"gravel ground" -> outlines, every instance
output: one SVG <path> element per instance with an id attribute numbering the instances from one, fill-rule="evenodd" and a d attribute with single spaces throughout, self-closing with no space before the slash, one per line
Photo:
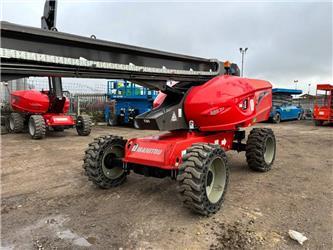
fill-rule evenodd
<path id="1" fill-rule="evenodd" d="M 176 183 L 168 178 L 162 179 L 146 178 L 131 173 L 125 185 L 109 190 L 102 190 L 95 187 L 88 181 L 82 170 L 82 157 L 87 144 L 99 135 L 112 134 L 121 135 L 127 138 L 156 134 L 156 131 L 143 131 L 126 128 L 95 127 L 89 137 L 79 137 L 74 130 L 49 133 L 44 140 L 31 140 L 27 134 L 9 134 L 1 135 L 1 196 L 1 243 L 2 249 L 131 249 L 135 248 L 152 249 L 318 249 L 332 249 L 332 202 L 333 180 L 332 165 L 333 145 L 332 126 L 316 127 L 308 121 L 282 123 L 278 125 L 268 124 L 258 124 L 262 127 L 272 127 L 277 138 L 277 155 L 275 164 L 272 170 L 266 173 L 255 173 L 247 168 L 244 153 L 227 152 L 232 173 L 223 209 L 214 216 L 207 218 L 193 214 L 183 207 L 176 194 Z M 288 237 L 289 228 L 301 232 L 309 239 L 302 246 Z"/>

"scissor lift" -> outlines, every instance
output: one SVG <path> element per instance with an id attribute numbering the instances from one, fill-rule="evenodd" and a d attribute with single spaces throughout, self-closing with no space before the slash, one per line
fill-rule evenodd
<path id="1" fill-rule="evenodd" d="M 111 109 L 109 105 L 106 105 L 104 114 L 105 120 L 110 126 L 121 125 L 129 125 L 133 126 L 137 128 L 137 124 L 135 121 L 135 117 L 138 115 L 151 110 L 153 106 L 153 102 L 159 92 L 146 88 L 129 81 L 123 80 L 108 80 L 107 83 L 107 96 L 109 101 L 115 101 L 114 110 Z"/>

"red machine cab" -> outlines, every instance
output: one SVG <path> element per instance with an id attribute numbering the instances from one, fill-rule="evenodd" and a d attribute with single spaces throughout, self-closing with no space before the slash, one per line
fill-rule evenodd
<path id="1" fill-rule="evenodd" d="M 324 124 L 324 122 L 329 122 L 329 123 L 333 122 L 333 101 L 332 99 L 333 85 L 329 84 L 319 84 L 317 85 L 316 94 L 316 100 L 314 106 L 313 118 L 317 126 L 320 126 Z"/>

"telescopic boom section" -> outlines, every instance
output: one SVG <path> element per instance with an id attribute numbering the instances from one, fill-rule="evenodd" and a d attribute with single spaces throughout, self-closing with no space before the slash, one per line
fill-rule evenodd
<path id="1" fill-rule="evenodd" d="M 52 30 L 56 29 L 56 25 L 57 1 L 55 0 L 47 0 L 45 3 L 44 8 L 44 12 L 42 17 L 41 18 L 41 28 L 44 29 L 48 30 Z"/>
<path id="2" fill-rule="evenodd" d="M 165 89 L 165 80 L 183 81 L 197 83 L 204 82 L 218 75 L 226 73 L 223 64 L 219 61 L 183 55 L 150 49 L 79 36 L 71 34 L 46 30 L 5 22 L 1 22 L 1 76 L 3 81 L 19 78 L 33 76 L 52 76 L 67 77 L 115 79 L 124 79 L 138 82 L 144 86 L 156 89 Z M 237 65 L 232 65 L 231 69 L 236 74 L 240 74 Z"/>

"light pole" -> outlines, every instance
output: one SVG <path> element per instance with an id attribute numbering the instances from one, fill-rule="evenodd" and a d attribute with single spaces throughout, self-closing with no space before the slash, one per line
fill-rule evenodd
<path id="1" fill-rule="evenodd" d="M 242 58 L 241 71 L 241 77 L 243 77 L 244 65 L 244 57 L 246 53 L 246 50 L 247 52 L 248 48 L 243 48 L 245 49 L 241 48 L 239 49 L 241 54 L 242 54 Z"/>
<path id="2" fill-rule="evenodd" d="M 310 92 L 311 84 L 308 84 L 308 95 L 310 95 Z"/>
<path id="3" fill-rule="evenodd" d="M 295 85 L 295 89 L 297 89 L 297 86 L 298 80 L 294 80 Z"/>

